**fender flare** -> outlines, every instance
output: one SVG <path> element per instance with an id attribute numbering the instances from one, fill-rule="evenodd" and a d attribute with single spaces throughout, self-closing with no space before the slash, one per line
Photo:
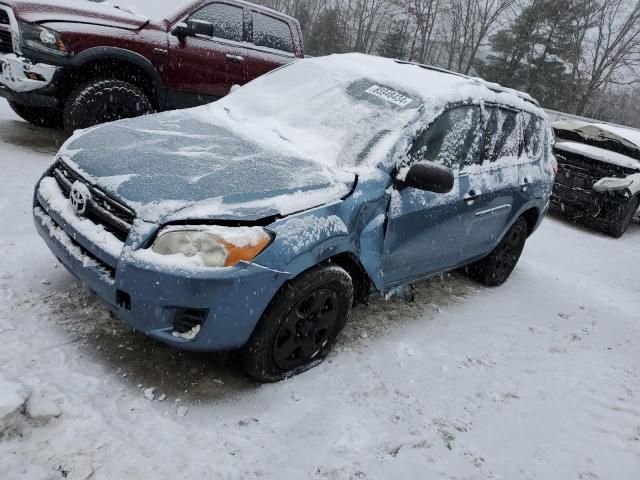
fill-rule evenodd
<path id="1" fill-rule="evenodd" d="M 113 59 L 130 62 L 143 70 L 149 77 L 158 97 L 158 102 L 162 105 L 164 101 L 164 87 L 160 76 L 154 65 L 144 56 L 131 50 L 114 47 L 93 47 L 76 54 L 70 61 L 68 66 L 72 68 L 79 68 L 95 60 Z"/>

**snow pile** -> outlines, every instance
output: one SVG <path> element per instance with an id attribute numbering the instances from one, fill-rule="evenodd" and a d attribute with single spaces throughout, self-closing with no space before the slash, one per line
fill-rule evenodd
<path id="1" fill-rule="evenodd" d="M 15 380 L 12 380 L 3 375 L 0 369 L 0 441 L 3 436 L 12 434 L 18 423 L 20 415 L 24 412 L 25 403 L 28 397 L 28 392 L 25 386 Z"/>
<path id="2" fill-rule="evenodd" d="M 195 339 L 196 337 L 199 333 L 201 329 L 201 325 L 197 325 L 192 328 L 192 329 L 188 331 L 183 333 L 175 331 L 172 332 L 172 336 L 186 340 L 190 341 L 191 340 Z"/>

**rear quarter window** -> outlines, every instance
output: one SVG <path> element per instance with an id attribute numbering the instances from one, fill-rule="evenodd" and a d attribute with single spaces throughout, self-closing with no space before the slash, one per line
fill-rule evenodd
<path id="1" fill-rule="evenodd" d="M 257 46 L 264 47 L 291 53 L 294 51 L 292 34 L 289 24 L 282 20 L 257 12 L 253 12 L 253 43 Z"/>
<path id="2" fill-rule="evenodd" d="M 509 109 L 497 107 L 487 107 L 487 113 L 483 157 L 484 161 L 494 162 L 502 158 L 506 158 L 510 157 L 515 158 L 519 156 L 520 146 L 520 137 L 518 125 L 518 113 Z"/>
<path id="3" fill-rule="evenodd" d="M 523 115 L 523 127 L 524 147 L 524 151 L 530 160 L 538 160 L 542 154 L 545 137 L 545 122 L 540 118 L 534 115 L 524 112 Z"/>

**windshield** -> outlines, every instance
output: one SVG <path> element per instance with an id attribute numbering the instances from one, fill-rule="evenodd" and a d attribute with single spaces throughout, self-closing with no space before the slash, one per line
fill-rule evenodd
<path id="1" fill-rule="evenodd" d="M 368 78 L 362 78 L 353 73 L 335 72 L 311 60 L 304 60 L 275 71 L 248 84 L 220 101 L 200 109 L 205 121 L 220 123 L 266 147 L 311 159 L 331 167 L 376 167 L 383 161 L 391 148 L 401 137 L 407 124 L 415 118 L 421 103 L 416 96 Z"/>

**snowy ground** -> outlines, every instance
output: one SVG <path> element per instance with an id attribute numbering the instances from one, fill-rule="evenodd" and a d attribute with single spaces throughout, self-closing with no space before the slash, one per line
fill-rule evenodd
<path id="1" fill-rule="evenodd" d="M 0 479 L 215 479 L 219 478 L 330 479 L 440 478 L 445 479 L 637 479 L 640 471 L 640 287 L 637 273 L 640 262 L 640 225 L 634 224 L 622 240 L 614 240 L 550 217 L 530 241 L 512 278 L 503 288 L 485 289 L 457 274 L 420 285 L 416 304 L 379 301 L 357 308 L 335 352 L 318 368 L 280 384 L 260 386 L 246 380 L 234 365 L 219 357 L 180 353 L 127 330 L 59 265 L 35 233 L 30 214 L 32 188 L 62 139 L 59 134 L 26 125 L 11 113 L 5 101 L 0 101 L 0 334 L 0 431 Z"/>

